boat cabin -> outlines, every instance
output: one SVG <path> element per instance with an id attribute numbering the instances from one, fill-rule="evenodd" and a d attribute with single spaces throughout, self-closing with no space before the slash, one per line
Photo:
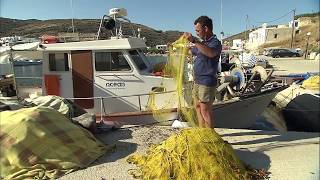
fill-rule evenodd
<path id="1" fill-rule="evenodd" d="M 109 40 L 101 40 L 65 43 L 47 44 L 42 45 L 44 57 L 43 66 L 44 82 L 42 91 L 46 94 L 53 94 L 72 99 L 79 105 L 86 109 L 94 109 L 95 112 L 99 112 L 103 107 L 107 113 L 129 111 L 146 110 L 149 99 L 149 95 L 151 91 L 164 92 L 169 92 L 162 95 L 168 97 L 168 94 L 172 94 L 175 89 L 174 83 L 172 79 L 152 75 L 152 66 L 143 52 L 146 47 L 144 40 L 140 38 L 114 38 Z M 166 101 L 171 98 L 158 97 L 157 99 Z"/>
<path id="2" fill-rule="evenodd" d="M 96 113 L 108 113 L 138 111 L 143 111 L 148 109 L 148 104 L 151 100 L 150 93 L 155 92 L 157 97 L 156 105 L 163 105 L 165 102 L 174 101 L 175 93 L 175 84 L 173 79 L 156 76 L 152 74 L 153 67 L 143 52 L 147 47 L 145 43 L 145 39 L 140 38 L 140 34 L 137 35 L 132 27 L 133 36 L 123 35 L 121 22 L 126 21 L 130 24 L 129 20 L 125 18 L 127 11 L 122 8 L 114 8 L 109 10 L 109 15 L 104 15 L 101 20 L 99 29 L 97 33 L 97 40 L 76 42 L 47 44 L 42 44 L 41 49 L 44 55 L 43 68 L 44 79 L 43 82 L 43 90 L 44 94 L 52 94 L 61 96 L 72 100 L 77 104 L 88 110 L 92 110 Z M 106 40 L 99 40 L 102 25 L 108 30 L 113 31 L 114 36 Z"/>

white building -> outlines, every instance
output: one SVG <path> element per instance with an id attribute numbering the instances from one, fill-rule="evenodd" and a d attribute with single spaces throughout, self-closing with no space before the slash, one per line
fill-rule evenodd
<path id="1" fill-rule="evenodd" d="M 9 45 L 9 43 L 13 43 L 19 41 L 21 41 L 21 37 L 19 36 L 12 36 L 10 37 L 1 37 L 0 40 L 1 38 L 1 43 L 4 44 Z"/>
<path id="2" fill-rule="evenodd" d="M 299 29 L 299 28 L 301 25 L 300 26 L 301 22 L 300 24 L 300 19 L 296 20 L 294 20 L 295 29 Z M 288 24 L 289 27 L 292 28 L 293 21 L 290 21 Z"/>
<path id="3" fill-rule="evenodd" d="M 40 41 L 38 39 L 34 38 L 27 38 L 19 36 L 11 36 L 9 37 L 2 37 L 0 38 L 0 42 L 3 46 L 7 46 L 14 44 L 22 44 L 27 43 Z"/>
<path id="4" fill-rule="evenodd" d="M 249 39 L 247 47 L 250 49 L 255 49 L 262 45 L 266 43 L 270 43 L 287 39 L 291 37 L 291 34 L 292 28 L 287 25 L 279 25 L 276 27 L 270 27 L 268 28 L 266 23 L 264 23 L 261 28 L 256 29 L 256 30 L 249 33 Z"/>
<path id="5" fill-rule="evenodd" d="M 156 45 L 156 49 L 159 50 L 166 51 L 167 49 L 167 45 Z"/>
<path id="6" fill-rule="evenodd" d="M 234 39 L 232 45 L 231 49 L 238 50 L 244 49 L 243 48 L 243 44 L 244 44 L 242 40 L 240 39 Z"/>

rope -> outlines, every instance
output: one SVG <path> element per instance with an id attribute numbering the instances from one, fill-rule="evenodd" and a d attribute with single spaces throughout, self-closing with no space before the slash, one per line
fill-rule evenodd
<path id="1" fill-rule="evenodd" d="M 294 11 L 292 9 L 291 11 L 281 16 L 280 17 L 273 20 L 267 21 L 258 21 L 252 20 L 253 22 L 261 24 L 262 23 L 269 23 L 274 22 L 281 19 L 286 16 L 292 12 Z"/>

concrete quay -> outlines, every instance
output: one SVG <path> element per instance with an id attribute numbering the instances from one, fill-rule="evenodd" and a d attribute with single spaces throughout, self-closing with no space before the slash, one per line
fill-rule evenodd
<path id="1" fill-rule="evenodd" d="M 222 138 L 230 143 L 239 157 L 245 163 L 257 169 L 264 169 L 271 173 L 269 177 L 272 180 L 319 180 L 319 142 L 320 140 L 319 133 L 293 132 L 286 132 L 282 133 L 274 131 L 248 130 L 240 129 L 226 129 L 216 128 L 216 130 L 222 137 Z M 115 151 L 105 155 L 97 160 L 88 168 L 76 171 L 60 178 L 61 180 L 82 179 L 90 180 L 105 179 L 134 179 L 128 174 L 128 170 L 132 169 L 136 167 L 127 163 L 126 158 L 133 153 L 145 154 L 146 151 L 151 144 L 156 144 L 161 142 L 178 130 L 163 126 L 152 126 L 150 127 L 144 127 L 124 128 L 99 135 L 98 138 L 103 142 L 110 145 L 116 145 Z"/>

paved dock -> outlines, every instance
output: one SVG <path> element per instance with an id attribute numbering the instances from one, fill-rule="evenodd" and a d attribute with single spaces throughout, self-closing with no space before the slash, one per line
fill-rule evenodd
<path id="1" fill-rule="evenodd" d="M 302 57 L 290 58 L 275 58 L 265 57 L 266 56 L 262 57 L 268 59 L 269 63 L 273 66 L 275 71 L 274 71 L 273 75 L 287 75 L 292 73 L 295 74 L 301 74 L 309 72 L 314 73 L 319 73 L 320 61 L 318 60 L 313 60 L 303 59 Z"/>
<path id="2" fill-rule="evenodd" d="M 319 133 L 293 132 L 288 132 L 282 133 L 274 131 L 249 130 L 235 129 L 226 129 L 216 128 L 216 131 L 221 135 L 223 139 L 229 142 L 233 147 L 238 156 L 246 163 L 255 168 L 261 169 L 263 168 L 270 172 L 270 179 L 275 180 L 319 180 L 319 142 L 320 140 Z M 179 130 L 161 126 L 152 126 L 150 127 L 138 127 L 124 128 L 98 135 L 98 138 L 106 144 L 115 145 L 115 151 L 106 154 L 97 160 L 88 168 L 76 171 L 60 178 L 61 180 L 82 179 L 88 180 L 115 179 L 133 179 L 128 173 L 129 170 L 137 167 L 127 163 L 126 158 L 133 153 L 145 154 L 146 151 L 151 144 L 157 144 Z"/>

